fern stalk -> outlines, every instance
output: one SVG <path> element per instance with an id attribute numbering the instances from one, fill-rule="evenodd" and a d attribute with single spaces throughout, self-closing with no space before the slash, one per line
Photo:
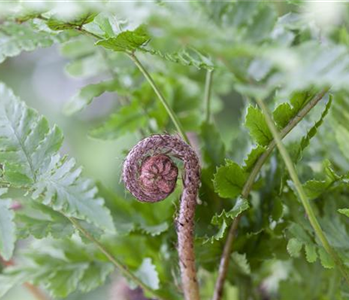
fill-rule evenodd
<path id="1" fill-rule="evenodd" d="M 205 107 L 205 120 L 208 124 L 210 122 L 211 108 L 211 94 L 212 90 L 213 72 L 215 71 L 211 70 L 207 70 L 206 74 L 205 89 L 204 99 Z"/>
<path id="2" fill-rule="evenodd" d="M 180 135 L 186 143 L 190 144 L 189 140 L 177 116 L 171 107 L 168 103 L 156 84 L 155 82 L 149 73 L 134 53 L 135 52 L 125 52 L 135 64 L 137 67 L 141 72 L 152 88 L 162 104 Z M 89 35 L 99 40 L 103 38 L 82 28 L 74 28 L 77 30 L 87 35 Z"/>
<path id="3" fill-rule="evenodd" d="M 264 113 L 266 118 L 266 121 L 271 132 L 282 157 L 285 163 L 291 178 L 294 184 L 297 191 L 298 195 L 307 214 L 309 221 L 315 232 L 317 236 L 320 240 L 323 246 L 326 251 L 332 258 L 335 263 L 341 272 L 347 283 L 349 286 L 349 275 L 345 266 L 340 258 L 336 252 L 331 246 L 326 237 L 318 221 L 307 196 L 299 179 L 293 163 L 289 154 L 282 142 L 280 135 L 270 116 L 267 108 L 264 103 L 261 99 L 256 99 L 256 101 Z"/>
<path id="4" fill-rule="evenodd" d="M 224 283 L 226 278 L 230 260 L 230 256 L 238 227 L 240 221 L 243 213 L 236 218 L 234 220 L 229 230 L 227 238 L 225 243 L 223 252 L 221 258 L 218 275 L 215 286 L 213 300 L 219 300 L 222 298 L 223 294 Z M 261 155 L 255 164 L 251 172 L 244 185 L 241 196 L 246 199 L 249 195 L 251 191 L 256 178 L 258 175 L 262 167 L 276 146 L 276 142 L 274 138 L 269 144 L 266 151 Z M 299 122 L 309 113 L 324 96 L 328 91 L 328 87 L 320 92 L 301 109 L 297 115 L 280 131 L 280 137 L 283 138 L 296 127 Z"/>
<path id="5" fill-rule="evenodd" d="M 128 55 L 138 68 L 144 76 L 150 85 L 165 108 L 170 118 L 181 136 L 186 143 L 190 144 L 189 140 L 177 116 L 168 103 L 159 89 L 151 76 L 140 61 L 139 60 L 134 53 L 129 53 L 128 51 Z"/>

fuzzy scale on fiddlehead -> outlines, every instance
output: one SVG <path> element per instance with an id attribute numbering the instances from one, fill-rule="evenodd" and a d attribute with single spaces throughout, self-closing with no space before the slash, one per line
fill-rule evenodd
<path id="1" fill-rule="evenodd" d="M 177 167 L 169 155 L 171 155 L 183 161 L 184 165 L 184 171 L 182 172 L 183 186 L 183 192 L 181 196 L 179 215 L 176 220 L 176 224 L 178 237 L 178 249 L 182 281 L 183 292 L 186 300 L 197 300 L 200 298 L 198 285 L 196 275 L 194 245 L 194 223 L 195 209 L 198 191 L 200 183 L 200 169 L 198 157 L 192 148 L 178 137 L 167 135 L 155 135 L 144 139 L 134 146 L 126 158 L 123 169 L 123 180 L 128 190 L 139 200 L 145 202 L 157 202 L 162 200 L 169 196 L 173 191 L 175 187 L 178 173 Z"/>

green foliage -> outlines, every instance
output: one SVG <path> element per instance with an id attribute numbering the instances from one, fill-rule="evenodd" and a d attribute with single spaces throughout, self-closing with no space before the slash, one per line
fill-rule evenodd
<path id="1" fill-rule="evenodd" d="M 333 110 L 331 112 L 331 119 L 334 132 L 336 140 L 338 144 L 339 148 L 344 156 L 345 156 L 348 161 L 349 158 L 349 149 L 347 141 L 349 137 L 349 131 L 346 125 L 349 119 L 348 112 L 349 103 L 347 97 L 341 94 L 339 94 L 336 98 L 334 102 Z"/>
<path id="2" fill-rule="evenodd" d="M 82 14 L 78 12 L 72 14 L 65 17 L 60 16 L 59 18 L 51 17 L 46 23 L 49 28 L 53 30 L 63 30 L 67 29 L 76 28 L 80 29 L 84 25 L 89 23 L 93 21 L 95 16 L 98 14 L 94 13 L 89 13 L 91 12 L 82 13 Z"/>
<path id="3" fill-rule="evenodd" d="M 221 165 L 224 161 L 225 147 L 217 129 L 214 125 L 206 123 L 201 124 L 201 138 L 204 146 L 202 150 L 204 157 L 204 161 L 209 165 L 217 166 Z"/>
<path id="4" fill-rule="evenodd" d="M 288 1 L 290 5 L 252 2 L 221 2 L 203 1 L 195 3 L 164 3 L 153 5 L 138 3 L 131 6 L 111 3 L 68 5 L 49 3 L 38 6 L 22 3 L 2 7 L 0 30 L 0 64 L 0 74 L 18 92 L 34 91 L 23 99 L 59 123 L 67 138 L 64 143 L 61 130 L 17 98 L 5 84 L 0 85 L 0 256 L 7 261 L 15 254 L 16 266 L 0 268 L 0 298 L 13 287 L 28 281 L 45 289 L 53 298 L 74 299 L 96 298 L 95 294 L 83 295 L 101 286 L 106 290 L 108 276 L 114 288 L 116 278 L 110 276 L 115 267 L 99 249 L 107 250 L 124 268 L 154 292 L 145 292 L 149 299 L 179 300 L 183 298 L 180 287 L 175 220 L 182 186 L 181 182 L 167 201 L 151 204 L 135 202 L 119 184 L 124 153 L 141 137 L 165 132 L 176 134 L 175 126 L 157 96 L 160 92 L 186 132 L 201 161 L 201 183 L 195 220 L 195 248 L 202 299 L 211 298 L 228 230 L 235 219 L 241 220 L 235 233 L 223 300 L 246 299 L 348 299 L 348 291 L 334 262 L 320 243 L 297 196 L 282 159 L 277 151 L 264 114 L 255 104 L 255 98 L 266 102 L 278 130 L 291 129 L 283 141 L 291 156 L 304 190 L 329 243 L 345 266 L 349 266 L 348 220 L 349 212 L 347 200 L 349 176 L 349 101 L 347 96 L 349 76 L 348 33 L 348 10 L 343 6 L 337 21 L 322 17 L 320 12 L 306 14 L 303 1 Z M 47 96 L 42 103 L 36 101 L 38 84 L 45 89 L 50 76 L 39 82 L 37 75 L 49 65 L 37 63 L 49 50 L 25 57 L 39 72 L 26 72 L 21 60 L 12 59 L 24 52 L 58 45 L 69 76 L 67 93 L 78 86 L 74 94 L 64 105 L 64 118 Z M 330 88 L 331 97 L 326 96 L 305 117 L 301 112 L 319 92 Z M 205 102 L 205 72 L 214 69 L 209 112 Z M 157 86 L 151 86 L 128 55 L 135 55 Z M 97 184 L 83 176 L 80 164 L 97 180 Z M 106 147 L 112 154 L 112 160 L 103 165 Z M 113 103 L 103 103 L 106 93 L 112 93 Z M 59 73 L 61 60 L 56 60 L 52 71 Z M 84 232 L 77 232 L 71 220 L 78 222 Z M 139 284 L 127 278 L 131 289 Z M 15 68 L 18 79 L 10 72 Z M 96 140 L 87 142 L 85 135 Z M 205 122 L 207 113 L 211 122 Z M 69 158 L 72 152 L 77 159 Z"/>
<path id="5" fill-rule="evenodd" d="M 328 101 L 324 110 L 320 118 L 308 132 L 307 135 L 302 138 L 300 145 L 300 147 L 296 155 L 296 159 L 294 160 L 299 161 L 302 157 L 302 153 L 306 147 L 308 147 L 310 143 L 310 141 L 316 134 L 318 129 L 322 124 L 324 119 L 328 113 L 332 103 L 332 98 L 330 97 L 329 101 Z"/>
<path id="6" fill-rule="evenodd" d="M 97 250 L 80 242 L 71 240 L 64 240 L 62 241 L 50 241 L 45 243 L 45 248 L 42 248 L 42 242 L 35 245 L 35 252 L 24 254 L 27 259 L 26 264 L 18 267 L 9 268 L 3 275 L 0 275 L 0 296 L 4 295 L 9 288 L 27 281 L 32 281 L 35 283 L 42 283 L 50 292 L 53 297 L 65 297 L 77 289 L 83 292 L 87 292 L 95 288 L 104 282 L 109 274 L 113 271 L 113 267 L 111 263 L 107 262 L 103 259 L 97 259 L 96 253 Z"/>
<path id="7" fill-rule="evenodd" d="M 102 46 L 107 49 L 110 49 L 114 51 L 134 51 L 139 48 L 145 45 L 150 39 L 149 35 L 148 35 L 145 26 L 140 26 L 132 31 L 128 30 L 120 33 L 115 37 L 111 37 L 105 40 L 98 41 L 96 44 Z"/>
<path id="8" fill-rule="evenodd" d="M 148 286 L 155 290 L 159 289 L 159 281 L 158 274 L 150 258 L 145 258 L 142 263 L 140 267 L 135 271 L 135 275 L 139 278 Z"/>
<path id="9" fill-rule="evenodd" d="M 70 236 L 74 233 L 74 229 L 72 225 L 68 219 L 61 214 L 41 204 L 34 202 L 26 205 L 26 209 L 20 211 L 16 214 L 17 234 L 21 239 L 27 238 L 31 236 L 35 237 L 37 239 L 41 239 L 46 237 L 51 236 L 58 239 L 63 238 Z M 40 215 L 34 214 L 33 211 L 40 213 Z"/>
<path id="10" fill-rule="evenodd" d="M 66 114 L 70 115 L 80 111 L 92 102 L 94 98 L 98 97 L 106 92 L 113 92 L 117 91 L 120 93 L 122 89 L 116 80 L 110 80 L 108 81 L 103 81 L 95 84 L 91 84 L 81 89 L 65 106 L 64 110 Z"/>
<path id="11" fill-rule="evenodd" d="M 267 146 L 272 139 L 272 135 L 266 122 L 265 117 L 261 111 L 256 107 L 252 106 L 249 106 L 247 110 L 246 120 L 245 122 L 247 128 L 249 129 L 251 137 L 260 145 L 263 146 Z"/>
<path id="12" fill-rule="evenodd" d="M 39 32 L 35 29 L 35 25 L 31 22 L 24 24 L 18 24 L 13 22 L 9 22 L 4 24 L 1 28 L 0 35 L 0 63 L 4 61 L 7 57 L 11 57 L 19 55 L 23 51 L 32 51 L 37 48 L 48 47 L 52 45 L 54 40 L 54 36 L 50 33 L 41 31 Z"/>
<path id="13" fill-rule="evenodd" d="M 197 50 L 193 48 L 188 48 L 182 49 L 176 52 L 168 53 L 164 53 L 159 50 L 150 49 L 144 48 L 140 49 L 145 52 L 153 55 L 158 56 L 170 62 L 178 63 L 187 66 L 193 66 L 199 69 L 213 70 L 214 66 L 213 62 L 206 56 L 201 53 Z"/>
<path id="14" fill-rule="evenodd" d="M 349 217 L 349 209 L 345 208 L 341 209 L 338 209 L 338 212 L 344 215 Z"/>
<path id="15" fill-rule="evenodd" d="M 223 198 L 234 198 L 238 196 L 241 192 L 248 175 L 238 164 L 233 161 L 226 161 L 226 165 L 218 168 L 214 178 L 214 184 L 216 192 Z"/>
<path id="16" fill-rule="evenodd" d="M 31 190 L 33 198 L 54 209 L 70 217 L 74 217 L 83 219 L 109 231 L 114 231 L 112 219 L 109 212 L 103 205 L 103 199 L 96 197 L 97 189 L 91 181 L 80 176 L 82 168 L 76 168 L 74 159 L 61 158 L 57 151 L 61 146 L 63 139 L 61 131 L 55 126 L 50 128 L 46 119 L 38 115 L 34 110 L 27 108 L 25 104 L 15 97 L 11 90 L 1 83 L 0 88 L 1 101 L 0 106 L 0 127 L 1 153 L 0 157 L 3 164 L 3 179 L 11 184 L 22 186 Z"/>
<path id="17" fill-rule="evenodd" d="M 25 104 L 15 97 L 11 90 L 7 88 L 4 84 L 0 84 L 0 90 L 1 98 L 0 123 L 1 129 L 0 133 L 1 145 L 1 159 L 4 164 L 4 179 L 14 184 L 30 184 L 35 182 L 38 174 L 42 172 L 41 168 L 49 163 L 51 157 L 61 146 L 63 138 L 61 132 L 56 126 L 50 128 L 46 119 L 39 117 L 35 111 L 26 107 Z"/>
<path id="18" fill-rule="evenodd" d="M 215 240 L 219 240 L 223 238 L 225 233 L 226 228 L 230 225 L 232 221 L 242 213 L 247 210 L 250 206 L 247 200 L 240 198 L 238 198 L 235 203 L 235 204 L 231 210 L 227 211 L 223 210 L 218 216 L 218 214 L 214 215 L 211 221 L 211 223 L 219 228 L 219 231 L 212 237 L 211 238 L 211 243 Z"/>
<path id="19" fill-rule="evenodd" d="M 148 119 L 144 111 L 141 110 L 137 101 L 133 101 L 131 104 L 123 106 L 119 109 L 119 111 L 110 116 L 110 117 L 105 123 L 98 127 L 91 130 L 90 135 L 92 137 L 102 139 L 115 139 L 123 135 L 128 132 L 133 132 L 137 130 L 146 126 Z"/>
<path id="20" fill-rule="evenodd" d="M 265 151 L 266 150 L 265 147 L 263 147 L 259 145 L 256 146 L 258 147 L 253 148 L 248 154 L 247 158 L 244 161 L 244 167 L 243 167 L 247 172 L 251 171 L 251 170 L 259 158 Z"/>
<path id="21" fill-rule="evenodd" d="M 273 116 L 274 120 L 279 127 L 280 128 L 282 128 L 286 126 L 291 119 L 295 117 L 300 110 L 307 104 L 314 95 L 312 93 L 306 92 L 296 92 L 298 93 L 294 93 L 290 99 L 290 103 L 286 102 L 281 104 L 274 109 Z"/>

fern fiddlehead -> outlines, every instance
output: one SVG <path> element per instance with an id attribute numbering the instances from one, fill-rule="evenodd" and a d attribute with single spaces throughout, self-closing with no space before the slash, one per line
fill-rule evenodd
<path id="1" fill-rule="evenodd" d="M 123 168 L 123 180 L 127 189 L 140 201 L 145 202 L 157 202 L 163 200 L 171 194 L 175 187 L 178 174 L 177 167 L 169 155 L 177 158 L 183 161 L 184 165 L 184 171 L 182 172 L 183 190 L 181 197 L 179 214 L 176 220 L 176 224 L 178 239 L 178 250 L 183 292 L 186 300 L 197 300 L 200 298 L 195 265 L 194 242 L 194 219 L 196 202 L 200 181 L 200 169 L 198 157 L 192 148 L 179 138 L 169 135 L 154 135 L 142 140 L 132 148 L 125 160 Z"/>

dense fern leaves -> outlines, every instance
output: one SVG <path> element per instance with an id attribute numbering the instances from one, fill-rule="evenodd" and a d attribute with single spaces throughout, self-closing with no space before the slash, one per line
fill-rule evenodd
<path id="1" fill-rule="evenodd" d="M 23 186 L 32 192 L 32 197 L 67 216 L 79 218 L 88 221 L 105 230 L 110 231 L 115 230 L 109 210 L 103 206 L 103 199 L 96 197 L 97 189 L 91 181 L 81 177 L 81 168 L 76 168 L 74 160 L 61 157 L 57 152 L 61 146 L 63 139 L 62 133 L 56 126 L 50 127 L 46 119 L 40 116 L 33 110 L 29 108 L 12 93 L 5 85 L 1 83 L 0 88 L 0 147 L 1 153 L 0 158 L 3 163 L 3 179 L 16 186 Z"/>
<path id="2" fill-rule="evenodd" d="M 31 201 L 32 202 L 27 201 L 24 208 L 23 206 L 17 213 L 15 218 L 17 226 L 17 234 L 20 239 L 27 238 L 31 236 L 37 239 L 42 239 L 48 237 L 52 237 L 58 239 L 66 238 L 72 236 L 75 231 L 73 226 L 69 220 L 65 216 L 60 213 L 55 211 L 48 207 L 37 202 Z"/>
<path id="3" fill-rule="evenodd" d="M 0 109 L 0 127 L 1 153 L 0 158 L 4 163 L 4 179 L 16 184 L 33 184 L 41 171 L 40 168 L 48 164 L 51 156 L 58 151 L 61 146 L 63 139 L 61 132 L 57 127 L 49 127 L 47 120 L 37 115 L 35 111 L 29 108 L 15 96 L 11 90 L 7 88 L 4 84 L 0 84 L 0 92 L 1 96 Z"/>

